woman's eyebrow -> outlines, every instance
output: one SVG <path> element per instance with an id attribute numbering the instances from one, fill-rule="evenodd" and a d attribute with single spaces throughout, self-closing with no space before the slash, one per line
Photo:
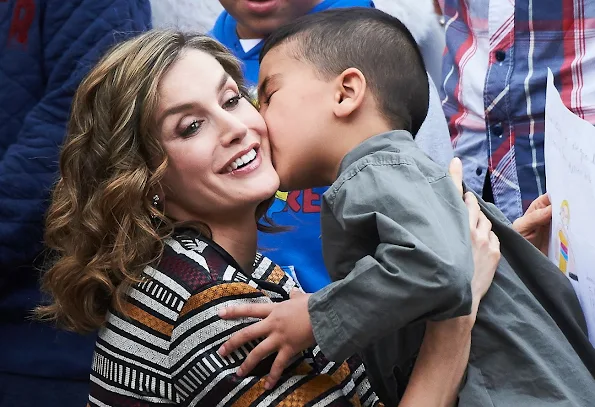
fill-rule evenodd
<path id="1" fill-rule="evenodd" d="M 171 115 L 179 113 L 184 111 L 191 110 L 196 105 L 193 103 L 185 103 L 173 106 L 164 111 L 157 123 L 158 127 L 160 127 L 165 119 L 166 118 Z M 230 77 L 228 73 L 224 71 L 219 82 L 217 86 L 217 93 L 221 92 L 221 91 L 228 81 Z"/>
<path id="2" fill-rule="evenodd" d="M 162 127 L 163 122 L 168 116 L 176 114 L 184 111 L 191 110 L 195 105 L 192 103 L 183 103 L 185 104 L 176 105 L 164 111 L 157 123 L 158 128 Z"/>
<path id="3" fill-rule="evenodd" d="M 228 81 L 230 77 L 230 75 L 226 72 L 224 71 L 222 76 L 220 80 L 217 89 L 218 94 L 223 88 Z"/>

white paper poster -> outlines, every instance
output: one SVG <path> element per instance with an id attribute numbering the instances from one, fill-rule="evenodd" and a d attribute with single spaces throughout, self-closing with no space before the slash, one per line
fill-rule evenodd
<path id="1" fill-rule="evenodd" d="M 577 116 L 565 107 L 554 84 L 552 72 L 548 72 L 545 120 L 545 157 L 547 190 L 550 195 L 553 210 L 552 229 L 549 251 L 549 257 L 570 280 L 579 298 L 587 321 L 590 342 L 595 345 L 595 127 Z"/>

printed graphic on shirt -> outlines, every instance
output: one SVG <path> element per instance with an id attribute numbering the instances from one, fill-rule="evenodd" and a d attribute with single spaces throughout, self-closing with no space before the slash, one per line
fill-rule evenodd
<path id="1" fill-rule="evenodd" d="M 286 192 L 278 191 L 275 195 L 275 200 L 267 213 L 268 217 L 278 213 L 283 212 L 306 213 L 320 213 L 320 204 L 321 194 L 316 192 L 312 189 L 306 189 L 308 190 Z"/>

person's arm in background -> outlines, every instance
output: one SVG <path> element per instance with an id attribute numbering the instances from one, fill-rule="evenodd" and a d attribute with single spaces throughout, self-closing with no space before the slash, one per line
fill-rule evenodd
<path id="1" fill-rule="evenodd" d="M 435 3 L 431 0 L 419 0 L 415 1 L 407 0 L 373 0 L 376 8 L 397 18 L 408 28 L 416 40 L 424 61 L 425 67 L 431 78 L 437 86 L 440 86 L 443 80 L 441 71 L 443 55 L 445 47 L 445 32 L 440 23 L 440 14 L 436 15 L 435 8 Z"/>
<path id="2" fill-rule="evenodd" d="M 438 91 L 430 76 L 428 76 L 429 88 L 429 98 L 428 113 L 417 134 L 416 133 L 415 141 L 422 151 L 423 151 L 434 161 L 442 166 L 446 169 L 450 164 L 454 156 L 454 154 L 450 138 L 447 122 L 443 112 Z"/>
<path id="3" fill-rule="evenodd" d="M 72 97 L 80 81 L 105 50 L 117 41 L 124 38 L 126 33 L 143 31 L 150 28 L 150 8 L 148 0 L 81 0 L 75 1 L 49 0 L 45 6 L 41 35 L 44 40 L 42 53 L 46 80 L 44 95 L 26 116 L 15 143 L 9 147 L 0 162 L 0 290 L 10 278 L 6 273 L 20 265 L 32 262 L 42 249 L 44 215 L 47 208 L 50 190 L 55 180 L 59 153 L 66 131 Z"/>

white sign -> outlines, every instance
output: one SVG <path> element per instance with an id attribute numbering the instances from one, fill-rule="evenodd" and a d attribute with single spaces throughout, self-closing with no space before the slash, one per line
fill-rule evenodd
<path id="1" fill-rule="evenodd" d="M 550 258 L 570 280 L 577 293 L 587 321 L 590 342 L 595 345 L 595 127 L 577 116 L 565 107 L 555 86 L 552 73 L 548 72 L 545 120 L 545 159 L 547 188 L 552 204 L 552 230 L 549 251 Z"/>

